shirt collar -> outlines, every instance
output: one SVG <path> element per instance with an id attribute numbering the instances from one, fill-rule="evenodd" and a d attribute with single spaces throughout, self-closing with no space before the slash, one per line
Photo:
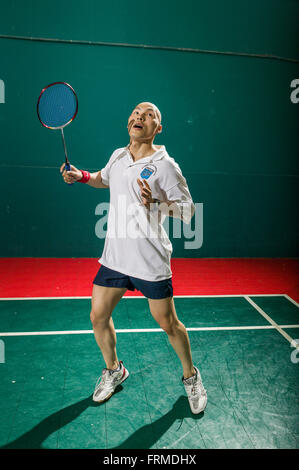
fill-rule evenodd
<path id="1" fill-rule="evenodd" d="M 126 150 L 128 156 L 131 163 L 132 164 L 139 164 L 148 163 L 162 159 L 166 151 L 165 146 L 163 145 L 159 146 L 158 150 L 150 156 L 144 157 L 140 159 L 135 162 L 133 160 L 131 154 L 129 150 L 129 144 L 123 149 Z"/>

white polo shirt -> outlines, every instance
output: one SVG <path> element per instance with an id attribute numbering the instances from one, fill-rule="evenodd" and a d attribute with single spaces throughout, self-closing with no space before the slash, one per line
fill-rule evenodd
<path id="1" fill-rule="evenodd" d="M 140 187 L 137 182 L 138 177 L 142 182 L 145 178 L 152 190 L 152 197 L 160 201 L 174 201 L 172 208 L 174 217 L 180 218 L 188 223 L 194 212 L 194 205 L 185 179 L 178 164 L 168 154 L 164 145 L 161 145 L 155 153 L 150 156 L 134 161 L 128 147 L 118 148 L 112 154 L 107 164 L 101 171 L 102 182 L 110 187 L 110 202 L 106 238 L 103 252 L 99 262 L 109 268 L 130 276 L 150 281 L 157 281 L 170 278 L 172 274 L 170 263 L 172 251 L 172 245 L 163 226 L 168 209 L 166 203 L 149 210 L 142 204 Z"/>

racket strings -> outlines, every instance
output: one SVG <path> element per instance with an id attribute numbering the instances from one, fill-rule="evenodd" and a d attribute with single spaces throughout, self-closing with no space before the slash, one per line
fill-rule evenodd
<path id="1" fill-rule="evenodd" d="M 66 125 L 74 118 L 77 108 L 77 100 L 75 95 L 71 88 L 64 84 L 55 84 L 57 85 L 46 88 L 42 95 L 41 95 L 38 107 L 39 116 L 44 125 L 51 128 L 58 128 Z"/>

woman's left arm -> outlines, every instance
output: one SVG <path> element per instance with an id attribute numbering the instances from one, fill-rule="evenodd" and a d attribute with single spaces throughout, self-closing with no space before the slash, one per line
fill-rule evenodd
<path id="1" fill-rule="evenodd" d="M 146 180 L 141 181 L 142 180 L 137 180 L 141 190 L 141 198 L 144 205 L 151 211 L 156 211 L 158 210 L 163 214 L 170 217 L 178 218 L 187 224 L 191 221 L 195 211 L 195 206 L 187 186 L 184 184 L 178 183 L 168 190 L 165 194 L 162 202 L 152 197 L 152 192 L 150 186 Z"/>
<path id="2" fill-rule="evenodd" d="M 195 206 L 189 191 L 187 187 L 179 183 L 167 191 L 165 200 L 159 203 L 159 210 L 164 214 L 168 216 L 180 219 L 186 224 L 190 223 L 191 219 L 195 212 Z"/>

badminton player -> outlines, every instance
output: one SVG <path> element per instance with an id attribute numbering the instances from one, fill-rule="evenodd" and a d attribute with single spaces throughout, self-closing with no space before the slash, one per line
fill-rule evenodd
<path id="1" fill-rule="evenodd" d="M 63 163 L 60 170 L 66 183 L 80 182 L 96 188 L 110 188 L 110 205 L 104 250 L 99 261 L 101 265 L 93 283 L 91 317 L 95 338 L 100 349 L 106 366 L 96 384 L 92 400 L 101 403 L 110 398 L 118 385 L 128 377 L 129 373 L 122 361 L 118 359 L 116 348 L 116 335 L 112 315 L 114 309 L 127 290 L 139 290 L 148 300 L 150 312 L 159 325 L 166 333 L 170 342 L 182 364 L 183 381 L 192 413 L 197 414 L 205 409 L 207 402 L 207 394 L 203 385 L 199 369 L 193 364 L 189 338 L 185 327 L 177 316 L 173 297 L 172 276 L 170 265 L 172 245 L 162 225 L 166 215 L 178 218 L 189 224 L 194 212 L 194 205 L 185 179 L 178 164 L 168 154 L 164 145 L 154 145 L 155 135 L 162 133 L 161 114 L 155 104 L 143 102 L 134 107 L 127 124 L 130 142 L 126 147 L 115 149 L 103 170 L 92 173 L 78 169 L 72 165 L 71 171 L 65 172 Z"/>

